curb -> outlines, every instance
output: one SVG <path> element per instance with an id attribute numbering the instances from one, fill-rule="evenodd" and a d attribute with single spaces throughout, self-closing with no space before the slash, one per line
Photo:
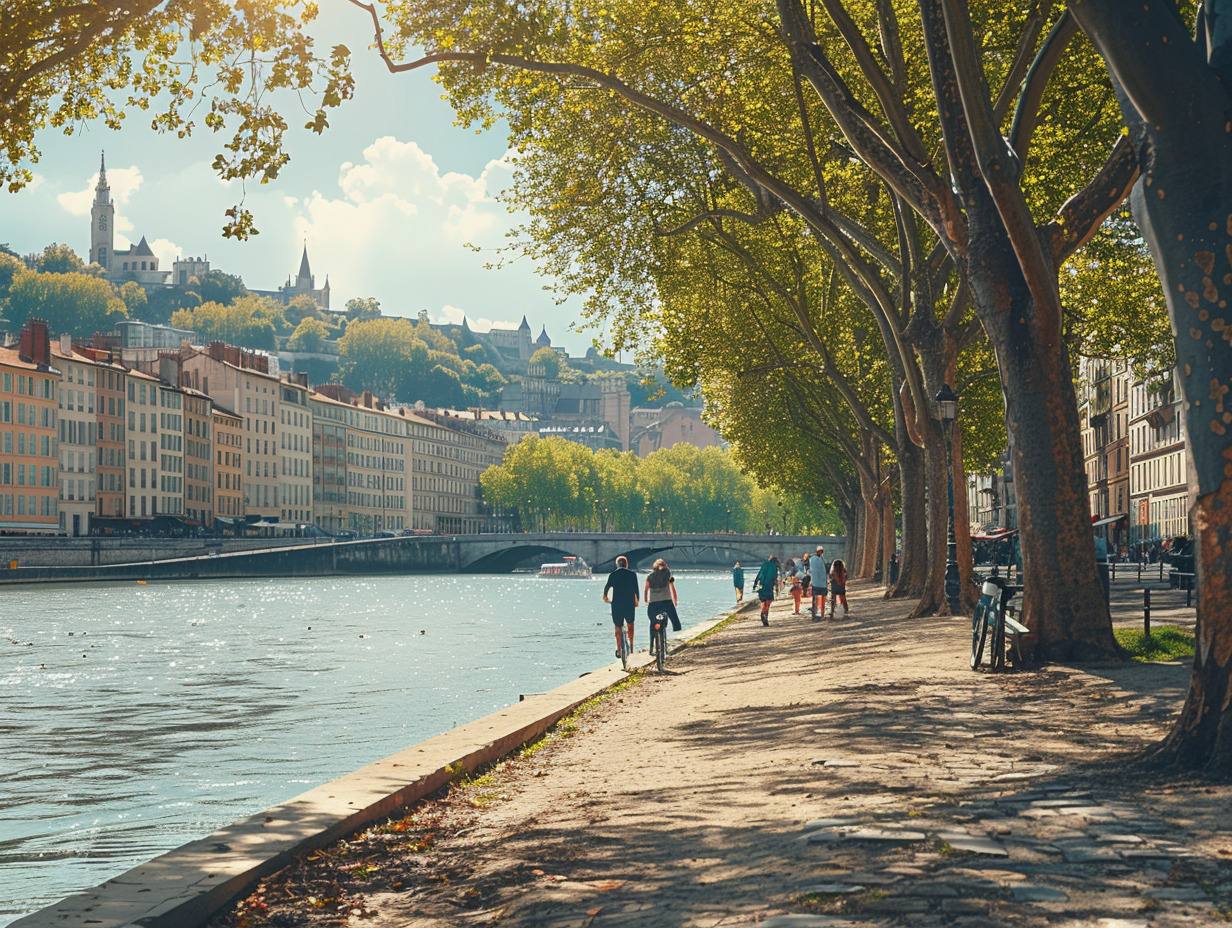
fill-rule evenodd
<path id="1" fill-rule="evenodd" d="M 57 928 L 88 925 L 92 928 L 198 928 L 263 877 L 288 865 L 294 856 L 322 847 L 441 789 L 463 769 L 468 773 L 509 754 L 541 736 L 575 708 L 628 678 L 617 662 L 580 675 L 577 679 L 541 694 L 525 694 L 518 703 L 424 741 L 144 863 L 97 886 L 14 921 L 10 928 Z M 674 654 L 733 614 L 745 612 L 748 605 L 697 625 L 671 649 Z M 644 669 L 650 664 L 649 655 L 639 651 L 631 669 Z"/>

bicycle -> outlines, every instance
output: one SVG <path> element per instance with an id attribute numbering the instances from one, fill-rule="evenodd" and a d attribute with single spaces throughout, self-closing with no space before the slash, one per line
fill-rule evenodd
<path id="1" fill-rule="evenodd" d="M 666 612 L 658 612 L 650 619 L 651 643 L 651 653 L 655 660 L 658 672 L 662 673 L 666 672 L 667 648 L 666 629 L 669 619 Z"/>
<path id="2" fill-rule="evenodd" d="M 1019 635 L 1027 633 L 1028 629 L 1015 620 L 1016 611 L 1008 602 L 1020 589 L 1001 577 L 982 578 L 973 574 L 972 583 L 981 589 L 981 594 L 973 615 L 970 666 L 974 672 L 980 669 L 987 641 L 991 632 L 992 642 L 989 651 L 989 672 L 997 672 L 1005 669 L 1007 628 L 1010 633 L 1010 661 L 1016 668 L 1022 665 L 1022 659 L 1018 643 Z"/>
<path id="3" fill-rule="evenodd" d="M 629 642 L 624 628 L 620 627 L 618 636 L 619 642 L 619 652 L 623 670 L 627 672 L 629 669 L 629 665 L 628 661 L 631 654 L 632 648 Z"/>

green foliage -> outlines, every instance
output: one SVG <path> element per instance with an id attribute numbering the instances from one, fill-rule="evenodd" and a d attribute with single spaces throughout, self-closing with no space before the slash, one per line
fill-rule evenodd
<path id="1" fill-rule="evenodd" d="M 125 306 L 112 285 L 105 281 L 82 273 L 48 273 L 20 272 L 14 278 L 9 288 L 7 315 L 11 328 L 20 329 L 29 318 L 41 318 L 46 320 L 53 336 L 64 332 L 89 336 L 95 332 L 110 332 L 116 323 L 128 317 Z"/>
<path id="2" fill-rule="evenodd" d="M 134 281 L 127 281 L 119 288 L 119 295 L 125 306 L 129 316 L 138 319 L 143 318 L 148 307 L 148 299 L 145 289 Z"/>
<path id="3" fill-rule="evenodd" d="M 314 318 L 303 318 L 288 341 L 288 348 L 294 351 L 317 353 L 328 337 L 329 329 L 320 321 Z"/>
<path id="4" fill-rule="evenodd" d="M 543 365 L 547 379 L 554 380 L 559 379 L 563 371 L 567 366 L 559 353 L 550 347 L 542 347 L 535 351 L 529 360 L 529 365 Z"/>
<path id="5" fill-rule="evenodd" d="M 555 530 L 570 528 L 616 531 L 765 532 L 768 521 L 775 531 L 829 531 L 839 527 L 832 514 L 791 494 L 781 495 L 761 489 L 737 467 L 731 456 L 718 448 L 699 449 L 682 443 L 640 459 L 634 454 L 605 450 L 597 452 L 554 435 L 543 439 L 532 435 L 509 447 L 501 466 L 487 469 L 480 478 L 489 505 L 506 512 L 518 511 L 523 528 Z"/>
<path id="6" fill-rule="evenodd" d="M 370 390 L 375 394 L 409 402 L 423 400 L 427 405 L 463 408 L 488 403 L 505 380 L 491 364 L 478 365 L 459 356 L 455 343 L 423 320 L 413 321 L 397 316 L 351 322 L 339 343 L 341 358 L 340 377 L 345 386 L 357 391 Z"/>
<path id="7" fill-rule="evenodd" d="M 44 273 L 64 274 L 71 273 L 84 273 L 86 269 L 85 263 L 70 246 L 53 243 L 44 248 L 43 252 L 37 257 L 34 269 L 39 272 Z"/>
<path id="8" fill-rule="evenodd" d="M 1169 625 L 1160 625 L 1153 628 L 1150 637 L 1146 636 L 1141 628 L 1119 627 L 1113 631 L 1118 643 L 1130 658 L 1143 662 L 1180 660 L 1194 656 L 1194 636 L 1191 630 Z"/>
<path id="9" fill-rule="evenodd" d="M 0 255 L 0 308 L 4 307 L 4 302 L 14 279 L 20 274 L 26 272 L 26 267 L 19 257 L 3 251 Z"/>
<path id="10" fill-rule="evenodd" d="M 288 159 L 283 143 L 287 125 L 275 101 L 301 99 L 313 107 L 306 128 L 319 133 L 328 126 L 327 111 L 352 95 L 348 48 L 338 45 L 322 56 L 306 31 L 318 12 L 317 4 L 303 0 L 254 0 L 240 4 L 217 0 L 179 0 L 84 4 L 71 0 L 6 0 L 0 60 L 0 182 L 13 192 L 33 179 L 29 166 L 40 160 L 35 133 L 48 126 L 70 133 L 91 119 L 119 129 L 128 113 L 150 114 L 153 130 L 187 136 L 198 127 L 198 118 L 213 132 L 232 132 L 213 166 L 224 181 L 254 177 L 264 183 L 276 178 Z M 242 238 L 256 231 L 250 213 L 239 203 L 228 211 L 224 233 Z"/>
<path id="11" fill-rule="evenodd" d="M 345 306 L 345 313 L 348 321 L 368 321 L 382 317 L 379 301 L 372 297 L 364 298 L 357 297 L 348 300 Z"/>
<path id="12" fill-rule="evenodd" d="M 195 308 L 176 311 L 170 320 L 173 326 L 196 331 L 202 344 L 218 340 L 253 349 L 271 351 L 276 349 L 275 320 L 282 321 L 282 306 L 269 298 L 245 295 L 226 305 L 210 302 Z"/>
<path id="13" fill-rule="evenodd" d="M 248 290 L 240 276 L 228 274 L 218 270 L 211 270 L 188 280 L 188 289 L 199 297 L 200 303 L 213 303 L 227 305 L 248 294 Z"/>

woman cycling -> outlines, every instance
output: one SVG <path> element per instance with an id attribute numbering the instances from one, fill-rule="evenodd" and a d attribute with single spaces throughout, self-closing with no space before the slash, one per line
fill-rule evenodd
<path id="1" fill-rule="evenodd" d="M 682 628 L 676 609 L 677 595 L 673 576 L 665 561 L 660 558 L 655 561 L 652 569 L 646 577 L 643 597 L 647 604 L 647 616 L 652 623 L 657 615 L 667 615 L 671 622 L 674 631 L 678 631 Z"/>

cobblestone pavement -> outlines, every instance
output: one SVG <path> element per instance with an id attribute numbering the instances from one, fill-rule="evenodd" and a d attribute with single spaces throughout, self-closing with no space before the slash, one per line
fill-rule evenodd
<path id="1" fill-rule="evenodd" d="M 902 603 L 885 603 L 876 588 L 854 585 L 851 618 L 814 623 L 777 603 L 768 629 L 752 615 L 673 658 L 670 676 L 650 674 L 577 719 L 575 730 L 387 826 L 329 850 L 266 883 L 248 904 L 247 923 L 362 925 L 384 928 L 493 923 L 548 928 L 623 926 L 1003 926 L 1166 928 L 1232 921 L 1232 789 L 1224 785 L 1166 780 L 1141 771 L 1132 755 L 1160 738 L 1182 701 L 1189 668 L 1181 665 L 1087 666 L 992 676 L 968 671 L 969 622 L 947 619 L 906 620 Z M 243 923 L 233 912 L 216 925 Z"/>

